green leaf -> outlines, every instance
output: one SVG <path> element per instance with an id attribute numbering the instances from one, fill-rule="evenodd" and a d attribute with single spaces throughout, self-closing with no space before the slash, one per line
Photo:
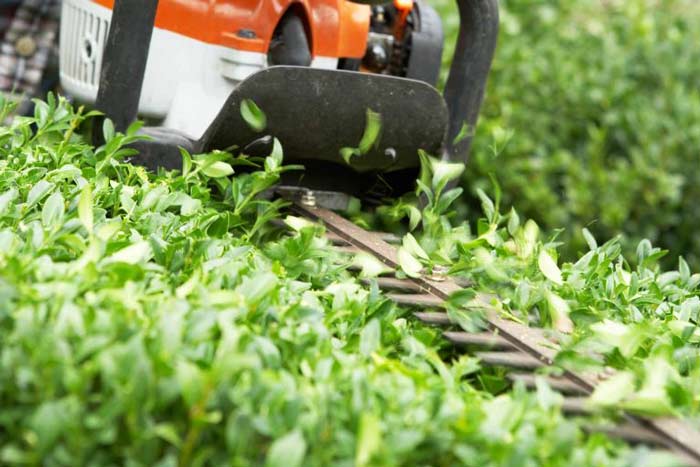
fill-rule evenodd
<path id="1" fill-rule="evenodd" d="M 257 304 L 262 300 L 276 288 L 278 283 L 278 277 L 271 273 L 263 273 L 246 278 L 237 289 L 245 297 L 249 304 Z"/>
<path id="2" fill-rule="evenodd" d="M 265 467 L 299 467 L 303 465 L 305 455 L 307 448 L 307 444 L 300 430 L 294 430 L 283 437 L 276 440 L 271 446 L 267 454 Z"/>
<path id="3" fill-rule="evenodd" d="M 597 242 L 592 234 L 587 228 L 583 228 L 582 231 L 583 236 L 587 243 L 590 250 L 594 250 L 598 248 Z"/>
<path id="4" fill-rule="evenodd" d="M 63 180 L 67 180 L 74 179 L 81 176 L 82 172 L 79 168 L 72 164 L 67 164 L 52 171 L 47 174 L 47 178 L 53 182 L 59 182 Z"/>
<path id="5" fill-rule="evenodd" d="M 15 188 L 10 188 L 10 189 L 1 194 L 0 195 L 0 216 L 4 215 L 9 209 L 9 207 L 13 201 L 17 198 L 18 192 Z"/>
<path id="6" fill-rule="evenodd" d="M 163 439 L 176 447 L 180 447 L 182 443 L 181 439 L 174 424 L 170 423 L 160 423 L 153 428 L 153 433 L 157 436 Z"/>
<path id="7" fill-rule="evenodd" d="M 54 186 L 55 185 L 44 180 L 39 180 L 30 190 L 27 197 L 27 205 L 30 207 L 34 205 L 47 195 Z"/>
<path id="8" fill-rule="evenodd" d="M 279 139 L 275 138 L 274 137 L 273 144 L 273 149 L 269 157 L 273 158 L 278 164 L 279 165 L 281 165 L 283 161 L 283 148 Z"/>
<path id="9" fill-rule="evenodd" d="M 39 439 L 41 450 L 46 449 L 53 445 L 61 435 L 66 426 L 67 408 L 65 402 L 61 401 L 46 401 L 39 406 L 34 413 L 31 419 L 31 428 L 35 432 Z"/>
<path id="10" fill-rule="evenodd" d="M 412 231 L 416 229 L 420 223 L 422 219 L 422 215 L 420 210 L 416 206 L 408 205 L 407 209 L 409 213 L 409 230 Z"/>
<path id="11" fill-rule="evenodd" d="M 623 402 L 622 406 L 626 409 L 636 413 L 652 416 L 674 415 L 675 411 L 670 400 L 667 389 L 672 382 L 676 382 L 679 378 L 678 372 L 665 358 L 658 356 L 650 356 L 644 363 L 644 381 L 640 389 Z"/>
<path id="12" fill-rule="evenodd" d="M 283 150 L 282 146 L 280 142 L 277 138 L 274 138 L 273 143 L 273 148 L 271 153 L 266 159 L 265 163 L 265 167 L 266 171 L 271 172 L 277 170 L 282 165 L 283 159 Z"/>
<path id="13" fill-rule="evenodd" d="M 418 152 L 420 163 L 420 171 L 417 183 L 418 186 L 423 186 L 427 187 L 431 184 L 432 164 L 432 157 L 422 149 L 419 149 Z"/>
<path id="14" fill-rule="evenodd" d="M 374 256 L 368 253 L 360 252 L 353 257 L 353 264 L 361 269 L 360 276 L 364 278 L 370 278 L 379 276 L 392 270 Z"/>
<path id="15" fill-rule="evenodd" d="M 381 343 L 381 330 L 379 321 L 376 319 L 371 319 L 365 326 L 361 332 L 360 337 L 360 352 L 362 355 L 369 356 L 379 348 Z"/>
<path id="16" fill-rule="evenodd" d="M 397 253 L 398 257 L 399 264 L 402 270 L 407 276 L 412 277 L 419 277 L 422 270 L 423 270 L 423 266 L 417 259 L 412 256 L 412 254 L 403 247 L 399 248 Z"/>
<path id="17" fill-rule="evenodd" d="M 520 220 L 518 215 L 514 208 L 511 208 L 507 228 L 510 235 L 514 236 L 518 230 L 520 226 Z"/>
<path id="18" fill-rule="evenodd" d="M 112 254 L 108 259 L 111 262 L 118 262 L 130 264 L 138 264 L 146 261 L 151 257 L 152 251 L 149 242 L 145 241 L 139 241 L 128 246 Z"/>
<path id="19" fill-rule="evenodd" d="M 519 256 L 527 260 L 535 253 L 540 231 L 538 225 L 530 219 L 526 221 L 524 226 L 521 231 L 522 236 L 519 235 L 516 239 L 520 246 Z"/>
<path id="20" fill-rule="evenodd" d="M 550 255 L 544 248 L 540 252 L 538 259 L 538 266 L 543 275 L 552 282 L 559 286 L 563 284 L 562 274 L 559 268 L 556 263 Z"/>
<path id="21" fill-rule="evenodd" d="M 115 128 L 113 122 L 109 118 L 105 118 L 103 122 L 103 136 L 106 144 L 114 139 L 115 135 Z"/>
<path id="22" fill-rule="evenodd" d="M 267 127 L 267 119 L 264 113 L 252 99 L 245 99 L 241 102 L 240 109 L 241 115 L 244 120 L 249 126 L 252 129 L 257 132 L 261 132 Z"/>
<path id="23" fill-rule="evenodd" d="M 559 393 L 553 390 L 547 382 L 545 378 L 537 376 L 535 381 L 537 400 L 540 406 L 545 410 L 550 410 L 551 408 L 561 406 L 564 397 Z"/>
<path id="24" fill-rule="evenodd" d="M 176 377 L 181 389 L 183 398 L 189 407 L 192 407 L 203 402 L 206 389 L 205 374 L 198 366 L 184 359 L 180 359 L 176 365 Z"/>
<path id="25" fill-rule="evenodd" d="M 553 327 L 559 331 L 569 333 L 573 332 L 573 323 L 569 317 L 570 312 L 570 308 L 568 303 L 558 295 L 550 291 L 546 291 L 545 295 L 552 321 Z"/>
<path id="26" fill-rule="evenodd" d="M 183 216 L 191 216 L 197 213 L 197 211 L 201 209 L 202 205 L 202 201 L 190 197 L 185 195 L 179 203 L 180 205 L 180 214 Z"/>
<path id="27" fill-rule="evenodd" d="M 462 187 L 458 187 L 450 190 L 440 195 L 436 210 L 440 213 L 446 213 L 452 204 L 462 195 L 463 191 Z"/>
<path id="28" fill-rule="evenodd" d="M 479 188 L 477 188 L 476 192 L 481 201 L 482 210 L 485 216 L 490 222 L 494 221 L 496 214 L 496 208 L 492 200 L 488 197 L 484 191 Z"/>
<path id="29" fill-rule="evenodd" d="M 617 404 L 635 392 L 635 380 L 634 375 L 630 372 L 620 372 L 597 385 L 589 400 L 592 405 L 605 407 L 612 406 Z"/>
<path id="30" fill-rule="evenodd" d="M 489 176 L 493 190 L 494 202 L 496 212 L 498 213 L 502 197 L 502 190 L 500 185 L 496 177 L 493 173 L 490 173 Z"/>
<path id="31" fill-rule="evenodd" d="M 453 141 L 453 145 L 456 145 L 468 137 L 470 137 L 474 134 L 471 130 L 471 126 L 466 122 L 464 122 L 461 127 L 459 132 L 455 137 Z"/>
<path id="32" fill-rule="evenodd" d="M 591 325 L 590 328 L 602 343 L 616 347 L 625 358 L 629 358 L 636 354 L 643 342 L 646 336 L 630 325 L 606 319 L 601 322 Z"/>
<path id="33" fill-rule="evenodd" d="M 232 166 L 226 162 L 220 161 L 216 161 L 206 166 L 202 169 L 202 173 L 207 176 L 212 178 L 216 178 L 225 177 L 233 174 L 234 170 Z"/>
<path id="34" fill-rule="evenodd" d="M 408 232 L 403 238 L 402 244 L 404 249 L 413 256 L 425 260 L 429 260 L 429 257 L 425 251 L 418 243 L 414 236 Z"/>
<path id="35" fill-rule="evenodd" d="M 360 419 L 357 440 L 355 463 L 356 467 L 363 467 L 372 465 L 372 458 L 380 449 L 382 442 L 382 436 L 379 418 L 370 413 L 363 413 Z"/>
<path id="36" fill-rule="evenodd" d="M 641 264 L 651 253 L 652 251 L 652 246 L 651 242 L 647 239 L 642 239 L 638 244 L 636 251 L 637 259 Z"/>
<path id="37" fill-rule="evenodd" d="M 463 288 L 451 294 L 448 300 L 449 304 L 456 307 L 465 307 L 471 304 L 476 296 L 476 292 L 470 288 Z"/>
<path id="38" fill-rule="evenodd" d="M 33 456 L 31 452 L 9 443 L 0 448 L 0 461 L 3 461 L 7 465 L 28 465 L 32 463 Z M 2 109 L 0 104 L 0 106 L 0 112 Z M 0 99 L 2 99 L 1 95 Z"/>
<path id="39" fill-rule="evenodd" d="M 380 114 L 375 112 L 370 109 L 367 109 L 366 114 L 366 119 L 365 130 L 358 146 L 360 156 L 368 153 L 370 149 L 378 144 L 382 125 L 382 118 Z"/>
<path id="40" fill-rule="evenodd" d="M 354 156 L 358 156 L 360 155 L 359 151 L 355 148 L 348 147 L 344 147 L 339 150 L 339 154 L 340 154 L 345 163 L 349 165 L 352 157 Z"/>
<path id="41" fill-rule="evenodd" d="M 346 164 L 350 164 L 352 156 L 361 156 L 366 154 L 374 147 L 378 144 L 381 132 L 381 128 L 382 124 L 381 115 L 368 109 L 366 113 L 366 123 L 364 132 L 357 148 L 348 147 L 344 147 L 339 150 L 339 154 L 346 163 Z"/>
<path id="42" fill-rule="evenodd" d="M 286 224 L 295 231 L 299 232 L 304 229 L 309 228 L 313 228 L 314 224 L 310 221 L 304 218 L 288 215 L 284 220 L 285 224 Z"/>
<path id="43" fill-rule="evenodd" d="M 182 159 L 182 174 L 185 178 L 191 172 L 193 165 L 192 158 L 190 154 L 184 148 L 180 148 L 180 151 Z"/>
<path id="44" fill-rule="evenodd" d="M 54 192 L 47 200 L 42 210 L 42 224 L 46 229 L 58 227 L 62 223 L 65 212 L 65 202 L 63 197 L 60 192 Z"/>
<path id="45" fill-rule="evenodd" d="M 457 179 L 461 176 L 465 169 L 465 165 L 461 163 L 452 163 L 430 158 L 433 173 L 432 182 L 432 187 L 436 192 L 440 192 L 449 182 Z"/>
<path id="46" fill-rule="evenodd" d="M 691 273 L 690 274 L 690 269 L 687 262 L 685 261 L 683 257 L 679 256 L 678 260 L 679 264 L 678 271 L 679 271 L 681 280 L 685 283 L 689 280 Z"/>
<path id="47" fill-rule="evenodd" d="M 98 238 L 104 241 L 109 241 L 122 227 L 122 223 L 118 220 L 113 220 L 102 224 L 97 228 L 95 233 Z"/>
<path id="48" fill-rule="evenodd" d="M 78 208 L 78 213 L 80 221 L 88 232 L 92 233 L 94 228 L 93 197 L 91 186 L 87 183 L 83 188 L 79 197 Z"/>

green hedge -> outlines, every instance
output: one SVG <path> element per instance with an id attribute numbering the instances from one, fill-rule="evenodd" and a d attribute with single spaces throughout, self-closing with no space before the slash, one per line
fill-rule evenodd
<path id="1" fill-rule="evenodd" d="M 696 199 L 699 189 L 700 97 L 697 86 L 700 62 L 700 5 L 691 0 L 635 0 L 595 2 L 584 0 L 559 0 L 540 2 L 529 0 L 502 0 L 500 40 L 483 113 L 465 183 L 470 194 L 491 184 L 488 174 L 494 174 L 503 189 L 504 201 L 549 229 L 563 228 L 568 257 L 586 248 L 579 232 L 584 225 L 602 239 L 623 233 L 626 245 L 636 245 L 641 237 L 670 250 L 670 265 L 682 253 L 696 268 L 700 263 L 700 236 L 696 235 L 700 220 Z M 456 29 L 458 20 L 450 0 L 439 0 L 449 37 Z M 476 195 L 469 202 L 476 206 Z"/>
<path id="2" fill-rule="evenodd" d="M 12 127 L 0 129 L 0 465 L 173 467 L 223 466 L 310 467 L 317 466 L 588 465 L 595 466 L 668 465 L 668 457 L 643 449 L 631 449 L 600 434 L 587 435 L 577 421 L 562 417 L 561 398 L 544 385 L 528 393 L 521 384 L 505 392 L 501 375 L 498 395 L 482 389 L 481 379 L 487 373 L 473 356 L 463 355 L 445 364 L 439 354 L 442 341 L 438 330 L 425 327 L 380 294 L 376 284 L 368 289 L 346 271 L 349 261 L 321 237 L 321 228 L 298 218 L 286 217 L 290 236 L 269 221 L 282 217 L 281 203 L 256 197 L 279 179 L 282 151 L 279 146 L 263 161 L 217 153 L 183 157 L 183 172 L 149 173 L 122 160 L 132 152 L 124 147 L 135 139 L 135 125 L 126 135 L 116 134 L 110 124 L 104 124 L 105 145 L 96 149 L 84 143 L 76 130 L 89 121 L 65 102 L 49 96 L 48 103 L 38 103 L 35 117 L 16 120 Z M 435 206 L 425 218 L 439 235 L 448 231 Z M 260 164 L 257 172 L 230 174 L 253 161 Z"/>

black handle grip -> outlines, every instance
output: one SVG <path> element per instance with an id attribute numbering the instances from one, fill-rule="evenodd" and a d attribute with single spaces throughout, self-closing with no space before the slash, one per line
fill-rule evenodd
<path id="1" fill-rule="evenodd" d="M 96 108 L 105 113 L 113 122 L 117 131 L 124 132 L 137 117 L 138 109 L 158 3 L 158 0 L 115 0 L 110 27 L 104 54 L 96 103 Z M 98 120 L 93 129 L 93 142 L 100 145 L 103 141 L 102 126 Z"/>
<path id="2" fill-rule="evenodd" d="M 448 107 L 450 118 L 445 158 L 455 162 L 467 162 L 472 141 L 473 133 L 483 99 L 486 85 L 497 42 L 499 22 L 498 0 L 457 0 L 460 18 L 460 28 L 455 51 L 444 93 L 444 97 Z M 466 123 L 469 130 L 467 136 L 454 143 Z"/>

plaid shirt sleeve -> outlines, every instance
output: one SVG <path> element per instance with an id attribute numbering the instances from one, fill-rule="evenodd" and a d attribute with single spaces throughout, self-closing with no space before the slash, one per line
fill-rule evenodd
<path id="1" fill-rule="evenodd" d="M 0 43 L 0 92 L 22 97 L 26 100 L 36 97 L 41 88 L 42 79 L 51 55 L 57 53 L 56 47 L 60 9 L 60 0 L 22 0 L 11 18 Z M 19 111 L 24 110 L 21 105 Z"/>

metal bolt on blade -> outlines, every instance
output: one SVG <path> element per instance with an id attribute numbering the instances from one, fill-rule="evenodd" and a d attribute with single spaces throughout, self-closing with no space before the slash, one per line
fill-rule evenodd
<path id="1" fill-rule="evenodd" d="M 309 207 L 315 207 L 316 205 L 316 199 L 313 191 L 309 190 L 307 190 L 302 196 L 300 201 L 302 205 Z"/>
<path id="2" fill-rule="evenodd" d="M 432 272 L 428 279 L 439 282 L 444 282 L 447 278 L 449 267 L 440 265 L 436 265 L 432 267 Z"/>

